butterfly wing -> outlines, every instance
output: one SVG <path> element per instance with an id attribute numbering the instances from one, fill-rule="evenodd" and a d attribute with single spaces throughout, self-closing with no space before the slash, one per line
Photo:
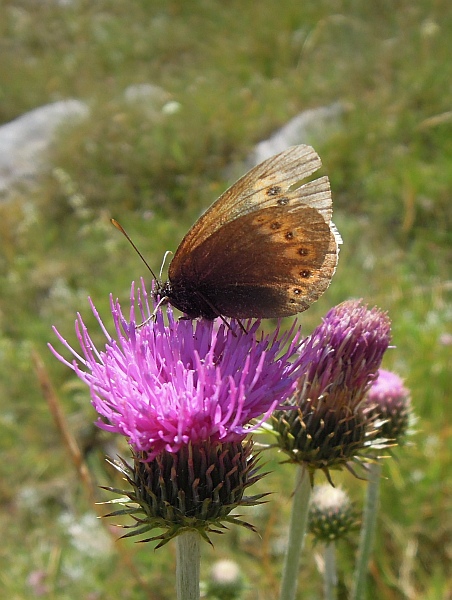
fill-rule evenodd
<path id="1" fill-rule="evenodd" d="M 254 168 L 223 194 L 195 224 L 182 241 L 169 267 L 169 277 L 174 295 L 173 304 L 189 313 L 212 317 L 218 314 L 239 318 L 288 316 L 304 310 L 326 290 L 336 267 L 340 237 L 331 222 L 332 202 L 328 178 L 324 177 L 301 186 L 294 187 L 320 167 L 320 159 L 313 149 L 307 146 L 295 146 L 271 158 Z"/>

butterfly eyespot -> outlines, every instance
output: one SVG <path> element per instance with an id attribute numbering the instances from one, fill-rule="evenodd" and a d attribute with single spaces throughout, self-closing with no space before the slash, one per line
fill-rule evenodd
<path id="1" fill-rule="evenodd" d="M 281 206 L 287 205 L 289 202 L 289 198 L 285 197 L 283 197 L 278 199 L 277 204 Z"/>
<path id="2" fill-rule="evenodd" d="M 311 275 L 311 271 L 309 270 L 303 270 L 300 272 L 300 276 L 303 278 L 309 278 Z"/>
<path id="3" fill-rule="evenodd" d="M 298 254 L 301 256 L 305 256 L 309 255 L 309 251 L 305 248 L 302 247 L 298 249 Z"/>
<path id="4" fill-rule="evenodd" d="M 295 237 L 294 236 L 293 232 L 287 232 L 285 235 L 286 240 L 291 240 Z"/>
<path id="5" fill-rule="evenodd" d="M 275 230 L 276 230 L 280 229 L 282 225 L 281 224 L 280 222 L 276 222 L 276 221 L 272 223 L 271 222 L 270 229 Z"/>
<path id="6" fill-rule="evenodd" d="M 272 186 L 267 189 L 267 195 L 270 196 L 274 196 L 280 194 L 281 190 L 281 187 L 277 186 Z"/>
<path id="7" fill-rule="evenodd" d="M 296 295 L 300 295 L 302 293 L 300 289 L 296 288 L 294 288 L 293 293 Z"/>

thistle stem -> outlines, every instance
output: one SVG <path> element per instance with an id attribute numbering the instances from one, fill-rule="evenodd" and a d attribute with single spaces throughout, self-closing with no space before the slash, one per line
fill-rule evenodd
<path id="1" fill-rule="evenodd" d="M 194 531 L 186 531 L 176 537 L 176 580 L 177 600 L 199 600 L 200 596 L 199 581 L 200 583 L 200 536 L 198 532 Z"/>
<path id="2" fill-rule="evenodd" d="M 363 600 L 366 596 L 366 581 L 369 561 L 374 539 L 378 510 L 379 495 L 381 475 L 381 464 L 377 462 L 369 465 L 369 477 L 363 517 L 363 522 L 360 535 L 360 540 L 356 565 L 354 576 L 351 600 Z"/>
<path id="3" fill-rule="evenodd" d="M 294 600 L 297 588 L 300 560 L 302 550 L 307 526 L 309 503 L 311 492 L 311 483 L 308 470 L 306 466 L 302 464 L 297 467 L 296 481 L 291 514 L 288 544 L 285 559 L 280 596 L 280 600 Z"/>
<path id="4" fill-rule="evenodd" d="M 336 545 L 334 541 L 328 543 L 325 547 L 324 560 L 325 560 L 324 573 L 324 600 L 336 600 L 337 596 L 337 580 L 336 557 Z"/>

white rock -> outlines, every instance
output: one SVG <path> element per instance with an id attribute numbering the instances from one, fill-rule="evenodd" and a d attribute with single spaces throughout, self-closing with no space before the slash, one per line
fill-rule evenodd
<path id="1" fill-rule="evenodd" d="M 6 193 L 14 183 L 31 179 L 46 166 L 46 153 L 54 139 L 57 128 L 66 123 L 72 123 L 87 116 L 89 112 L 88 106 L 83 102 L 72 99 L 45 105 L 28 112 L 8 123 L 0 126 L 0 193 Z"/>
<path id="2" fill-rule="evenodd" d="M 250 168 L 293 145 L 302 144 L 315 144 L 317 140 L 330 136 L 331 132 L 338 128 L 341 116 L 345 110 L 344 105 L 339 102 L 337 102 L 329 106 L 316 108 L 303 111 L 274 133 L 266 140 L 260 142 L 256 145 L 254 150 L 247 159 L 246 164 Z"/>
<path id="3" fill-rule="evenodd" d="M 170 98 L 170 94 L 161 87 L 157 85 L 148 83 L 141 84 L 136 84 L 128 86 L 124 91 L 124 97 L 127 102 L 144 102 L 159 106 L 167 102 Z"/>

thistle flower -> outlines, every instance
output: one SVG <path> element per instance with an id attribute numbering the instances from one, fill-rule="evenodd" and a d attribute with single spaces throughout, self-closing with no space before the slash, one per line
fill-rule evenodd
<path id="1" fill-rule="evenodd" d="M 411 405 L 410 391 L 404 386 L 402 379 L 396 374 L 386 370 L 380 369 L 377 377 L 372 384 L 367 395 L 366 403 L 370 408 L 369 417 L 380 421 L 379 433 L 380 437 L 384 438 L 397 443 L 400 443 L 408 432 L 410 424 L 414 421 Z"/>
<path id="2" fill-rule="evenodd" d="M 175 320 L 168 308 L 168 325 L 164 324 L 163 313 L 159 311 L 155 320 L 149 320 L 151 313 L 144 288 L 138 292 L 139 323 L 145 322 L 144 326 L 136 326 L 134 287 L 132 284 L 130 316 L 128 322 L 124 317 L 118 301 L 110 301 L 117 340 L 110 336 L 93 304 L 91 308 L 107 340 L 104 350 L 97 350 L 80 314 L 76 322 L 76 332 L 83 354 L 82 358 L 54 329 L 59 340 L 77 359 L 70 363 L 51 347 L 54 354 L 90 387 L 93 406 L 102 418 L 96 422 L 100 428 L 125 435 L 135 452 L 145 452 L 149 461 L 163 450 L 174 452 L 190 442 L 194 444 L 208 440 L 221 442 L 242 440 L 248 432 L 255 428 L 293 391 L 295 384 L 295 366 L 289 362 L 296 349 L 296 338 L 282 355 L 281 350 L 289 339 L 290 332 L 278 339 L 278 330 L 271 336 L 258 336 L 258 321 L 245 333 L 234 323 L 229 329 L 222 323 L 218 328 L 210 321 Z M 249 421 L 264 415 L 254 427 L 249 427 Z"/>
<path id="3" fill-rule="evenodd" d="M 93 406 L 100 415 L 97 424 L 100 428 L 125 435 L 132 450 L 134 463 L 131 467 L 124 460 L 116 464 L 132 486 L 132 491 L 118 490 L 134 503 L 135 507 L 121 511 L 133 515 L 137 524 L 135 533 L 142 533 L 155 527 L 164 527 L 167 531 L 160 539 L 166 541 L 185 528 L 211 531 L 223 521 L 239 522 L 228 515 L 237 505 L 255 503 L 258 497 L 246 498 L 243 491 L 258 478 L 250 444 L 241 444 L 246 435 L 261 424 L 275 408 L 291 394 L 296 386 L 296 364 L 292 360 L 296 353 L 297 334 L 289 345 L 293 330 L 279 337 L 279 329 L 271 336 L 258 335 L 259 322 L 249 323 L 247 334 L 234 322 L 230 328 L 207 321 L 176 320 L 168 307 L 166 325 L 161 311 L 152 319 L 143 282 L 135 301 L 135 287 L 132 283 L 129 319 L 125 318 L 118 301 L 110 301 L 116 336 L 110 336 L 92 302 L 91 308 L 106 338 L 105 349 L 97 350 L 80 314 L 76 322 L 76 333 L 83 355 L 78 354 L 55 329 L 56 337 L 76 357 L 71 363 L 51 347 L 56 357 L 69 367 L 89 386 Z"/>
<path id="4" fill-rule="evenodd" d="M 359 522 L 357 510 L 351 501 L 347 493 L 342 488 L 334 488 L 328 484 L 314 487 L 310 502 L 309 513 L 308 530 L 314 537 L 316 541 L 320 541 L 328 543 L 342 538 L 359 527 Z"/>
<path id="5" fill-rule="evenodd" d="M 301 345 L 299 369 L 300 376 L 297 390 L 292 400 L 299 410 L 278 411 L 272 416 L 273 427 L 278 435 L 278 446 L 288 454 L 290 461 L 307 465 L 312 479 L 315 469 L 323 469 L 329 480 L 329 470 L 346 466 L 351 469 L 349 461 L 358 461 L 363 452 L 373 443 L 376 433 L 366 414 L 369 409 L 363 402 L 366 393 L 375 377 L 390 340 L 390 322 L 386 314 L 375 308 L 369 309 L 359 301 L 347 301 L 331 309 L 317 328 Z"/>

